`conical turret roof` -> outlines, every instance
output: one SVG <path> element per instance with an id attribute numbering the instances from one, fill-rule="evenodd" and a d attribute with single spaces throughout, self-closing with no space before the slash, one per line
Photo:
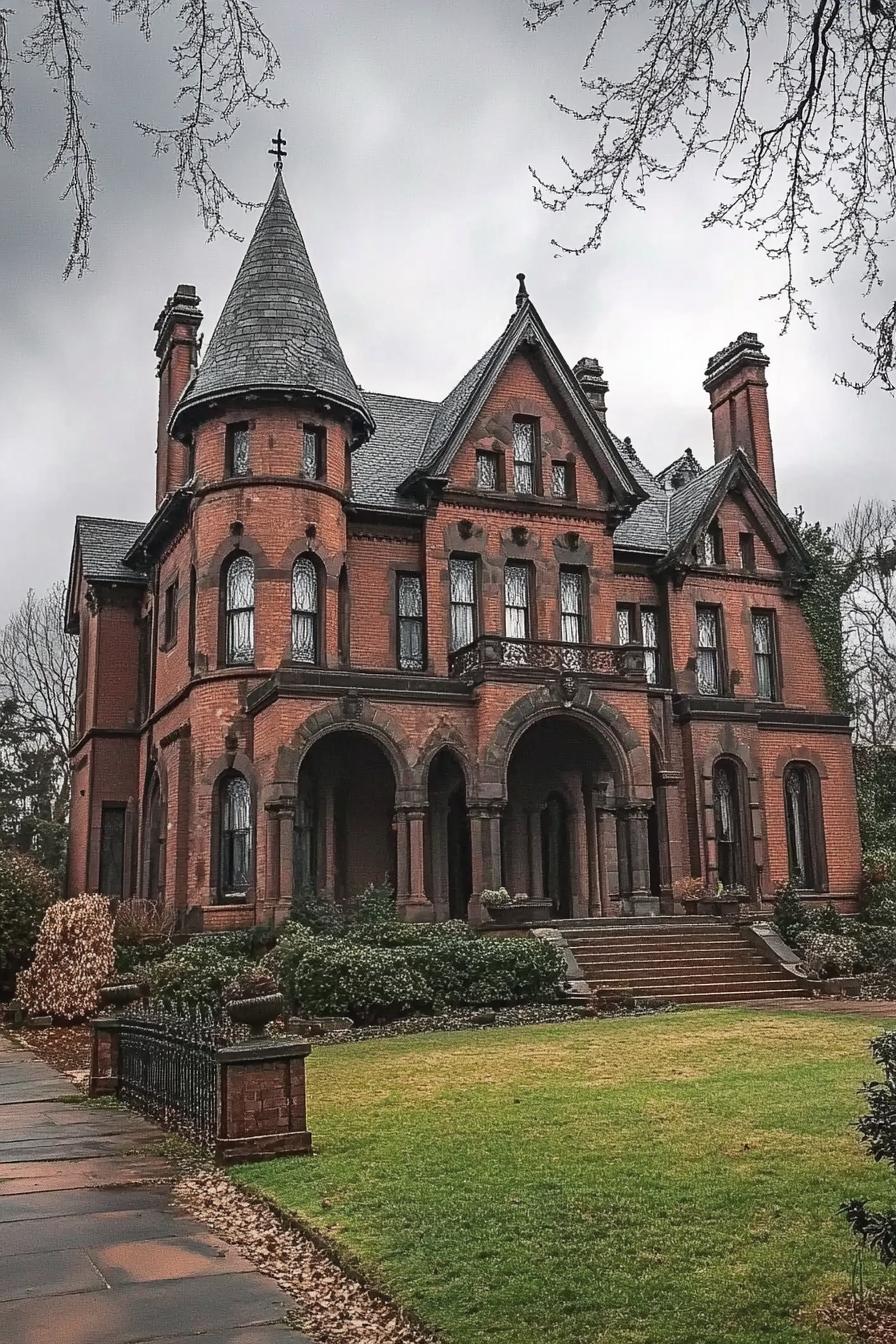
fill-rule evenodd
<path id="1" fill-rule="evenodd" d="M 364 397 L 349 371 L 289 200 L 280 170 L 199 368 L 173 414 L 175 424 L 188 411 L 222 396 L 279 391 L 320 398 L 344 406 L 372 429 L 373 419 Z"/>

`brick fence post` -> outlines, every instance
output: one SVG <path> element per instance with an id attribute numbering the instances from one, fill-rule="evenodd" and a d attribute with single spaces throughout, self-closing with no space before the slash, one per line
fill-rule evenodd
<path id="1" fill-rule="evenodd" d="M 226 1164 L 276 1156 L 308 1154 L 312 1151 L 311 1135 L 306 1127 L 305 1060 L 312 1048 L 306 1041 L 296 1038 L 249 1039 L 217 1050 L 218 1080 L 218 1131 L 215 1144 L 216 1161 Z"/>
<path id="2" fill-rule="evenodd" d="M 104 1017 L 91 1019 L 92 1037 L 90 1070 L 88 1092 L 89 1097 L 117 1095 L 119 1086 L 120 1023 L 117 1018 Z"/>

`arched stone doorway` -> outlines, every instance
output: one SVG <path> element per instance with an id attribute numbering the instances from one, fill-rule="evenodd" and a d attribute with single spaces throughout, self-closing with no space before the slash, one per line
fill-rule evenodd
<path id="1" fill-rule="evenodd" d="M 427 779 L 428 813 L 427 830 L 427 891 L 432 902 L 436 919 L 466 919 L 469 899 L 472 893 L 472 865 L 470 831 L 466 802 L 466 778 L 455 753 L 449 748 L 441 748 L 430 763 Z"/>
<path id="2" fill-rule="evenodd" d="M 387 881 L 396 886 L 395 799 L 395 776 L 387 754 L 375 740 L 365 734 L 347 730 L 328 733 L 311 746 L 299 769 L 295 815 L 293 879 L 297 893 L 310 888 L 341 903 L 351 900 L 372 883 Z"/>
<path id="3" fill-rule="evenodd" d="M 555 918 L 575 918 L 622 912 L 644 914 L 654 903 L 649 891 L 647 824 L 648 805 L 624 795 L 618 761 L 601 737 L 581 716 L 560 713 L 541 718 L 524 731 L 512 748 L 507 769 L 507 800 L 502 823 L 502 865 L 505 883 L 512 891 L 525 891 L 534 898 L 550 898 Z"/>

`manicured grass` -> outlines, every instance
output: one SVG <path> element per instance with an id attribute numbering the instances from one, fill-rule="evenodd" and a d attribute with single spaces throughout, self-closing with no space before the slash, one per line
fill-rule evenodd
<path id="1" fill-rule="evenodd" d="M 854 1016 L 728 1011 L 701 1012 L 482 1032 L 434 1034 L 315 1050 L 309 1061 L 309 1110 L 317 1156 L 240 1168 L 240 1177 L 333 1238 L 371 1278 L 454 1344 L 815 1344 L 836 1338 L 812 1322 L 812 1310 L 830 1291 L 847 1287 L 853 1243 L 836 1211 L 841 1199 L 860 1194 L 887 1200 L 896 1197 L 894 1177 L 866 1159 L 849 1124 L 863 1108 L 855 1090 L 873 1071 L 866 1042 L 890 1023 Z"/>

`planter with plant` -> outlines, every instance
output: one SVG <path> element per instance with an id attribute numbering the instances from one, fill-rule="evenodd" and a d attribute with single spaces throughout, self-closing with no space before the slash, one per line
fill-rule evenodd
<path id="1" fill-rule="evenodd" d="M 493 922 L 505 926 L 524 926 L 549 923 L 552 916 L 552 902 L 548 899 L 531 899 L 527 893 L 509 893 L 505 887 L 495 889 L 484 889 L 479 900 Z"/>
<path id="2" fill-rule="evenodd" d="M 705 885 L 701 879 L 696 877 L 687 877 L 674 881 L 672 888 L 674 903 L 682 907 L 685 914 L 694 915 L 698 913 L 701 900 L 705 899 L 706 893 Z"/>
<path id="3" fill-rule="evenodd" d="M 148 987 L 145 982 L 141 983 L 135 976 L 127 974 L 109 976 L 97 991 L 100 1008 L 121 1008 L 136 1002 L 144 997 L 148 991 Z"/>
<path id="4" fill-rule="evenodd" d="M 252 968 L 241 973 L 224 988 L 223 997 L 226 1010 L 233 1023 L 249 1026 L 252 1036 L 257 1037 L 267 1035 L 267 1026 L 283 1012 L 284 1000 L 272 975 L 262 968 Z"/>

